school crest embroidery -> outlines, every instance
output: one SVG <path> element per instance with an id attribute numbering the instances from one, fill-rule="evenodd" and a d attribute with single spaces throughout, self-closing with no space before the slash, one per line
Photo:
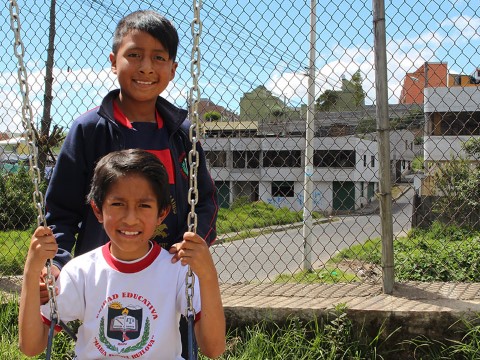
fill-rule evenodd
<path id="1" fill-rule="evenodd" d="M 142 321 L 142 308 L 138 307 L 128 306 L 122 308 L 119 303 L 112 303 L 108 309 L 108 323 L 107 336 L 110 338 L 117 339 L 124 342 L 138 338 L 140 334 Z"/>
<path id="2" fill-rule="evenodd" d="M 101 317 L 99 327 L 99 336 L 96 342 L 96 346 L 100 353 L 105 356 L 109 353 L 123 354 L 125 355 L 133 353 L 133 356 L 140 356 L 147 352 L 155 342 L 150 333 L 150 318 L 144 314 L 144 309 L 140 306 L 130 304 L 126 306 L 122 305 L 120 301 L 114 301 L 108 304 L 106 317 Z M 132 298 L 143 298 L 142 302 L 150 303 L 144 298 L 132 293 L 123 293 L 122 295 Z M 119 298 L 116 293 L 113 298 Z M 107 300 L 104 304 L 105 306 L 108 302 Z"/>

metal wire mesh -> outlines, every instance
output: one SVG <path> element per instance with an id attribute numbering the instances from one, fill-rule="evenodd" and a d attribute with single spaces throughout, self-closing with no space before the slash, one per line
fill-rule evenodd
<path id="1" fill-rule="evenodd" d="M 217 186 L 220 206 L 217 243 L 211 247 L 222 283 L 279 281 L 296 274 L 304 281 L 310 273 L 297 274 L 304 269 L 305 237 L 302 216 L 304 209 L 305 145 L 308 92 L 310 7 L 305 1 L 244 1 L 204 2 L 202 10 L 201 66 L 199 114 L 208 167 Z M 396 257 L 395 270 L 410 279 L 455 281 L 428 267 L 434 262 L 449 267 L 449 260 L 441 257 L 426 260 L 426 266 L 405 266 L 416 252 L 447 240 L 465 248 L 465 256 L 472 255 L 464 240 L 480 228 L 479 158 L 480 114 L 479 68 L 480 22 L 474 2 L 432 1 L 387 3 L 386 7 L 387 69 L 390 152 L 389 165 L 393 187 L 393 228 L 396 252 L 411 245 L 409 252 Z M 381 219 L 377 195 L 380 174 L 376 106 L 375 54 L 371 4 L 355 0 L 316 3 L 314 80 L 315 86 L 312 191 L 313 212 L 321 216 L 313 222 L 313 242 L 310 254 L 317 281 L 381 281 Z M 119 18 L 136 9 L 154 8 L 173 21 L 180 35 L 177 75 L 162 96 L 181 107 L 187 108 L 190 79 L 189 62 L 192 39 L 190 33 L 191 3 L 180 1 L 55 1 L 19 2 L 31 102 L 45 168 L 44 179 L 48 178 L 62 140 L 74 118 L 99 104 L 105 93 L 118 86 L 109 65 L 112 35 Z M 20 274 L 35 216 L 31 185 L 21 165 L 28 157 L 22 137 L 21 105 L 11 29 L 2 26 L 0 50 L 1 117 L 0 124 L 0 162 L 2 170 L 0 204 L 1 274 Z M 52 77 L 52 107 L 46 110 L 47 101 L 49 35 L 55 18 Z M 430 238 L 419 230 L 438 226 L 438 222 L 463 228 L 444 238 Z M 229 225 L 226 213 L 234 208 L 243 210 Z M 271 208 L 290 210 L 278 219 L 271 214 Z M 10 22 L 7 7 L 1 9 L 5 24 Z M 415 227 L 417 239 L 403 239 Z M 55 3 L 54 18 L 50 11 Z M 331 260 L 343 250 L 342 256 Z"/>

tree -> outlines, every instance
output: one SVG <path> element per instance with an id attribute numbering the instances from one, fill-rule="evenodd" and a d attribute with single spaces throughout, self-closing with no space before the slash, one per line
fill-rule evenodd
<path id="1" fill-rule="evenodd" d="M 472 162 L 461 158 L 459 159 L 453 159 L 446 164 L 438 168 L 434 176 L 434 183 L 438 191 L 440 196 L 438 200 L 434 205 L 433 210 L 441 215 L 452 223 L 461 226 L 467 226 L 473 228 L 480 228 L 480 167 Z M 471 156 L 476 157 L 480 156 L 480 142 L 470 140 L 463 144 L 464 150 Z"/>
<path id="2" fill-rule="evenodd" d="M 333 90 L 327 89 L 325 92 L 320 95 L 316 101 L 318 111 L 330 111 L 336 104 L 339 98 L 339 96 L 338 92 Z"/>
<path id="3" fill-rule="evenodd" d="M 222 116 L 221 115 L 218 111 L 209 111 L 204 114 L 204 119 L 207 121 L 216 121 L 220 120 Z"/>
<path id="4" fill-rule="evenodd" d="M 279 117 L 285 114 L 285 112 L 283 108 L 277 105 L 272 107 L 271 112 L 273 116 L 278 118 Z"/>
<path id="5" fill-rule="evenodd" d="M 359 120 L 356 130 L 356 134 L 366 134 L 376 132 L 376 119 L 369 117 Z"/>
<path id="6" fill-rule="evenodd" d="M 354 105 L 357 106 L 364 105 L 365 101 L 366 94 L 363 89 L 362 84 L 363 80 L 359 69 L 353 75 L 351 79 L 350 83 L 352 87 L 354 99 Z"/>

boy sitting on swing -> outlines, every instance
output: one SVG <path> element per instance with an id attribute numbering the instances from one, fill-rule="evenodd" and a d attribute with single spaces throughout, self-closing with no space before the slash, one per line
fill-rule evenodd
<path id="1" fill-rule="evenodd" d="M 225 351 L 225 322 L 216 269 L 207 244 L 199 235 L 187 231 L 178 247 L 179 263 L 153 240 L 155 230 L 169 212 L 168 173 L 155 155 L 139 149 L 129 149 L 110 153 L 102 158 L 96 166 L 87 200 L 90 204 L 98 220 L 103 226 L 110 240 L 107 244 L 72 259 L 63 268 L 57 282 L 59 292 L 55 299 L 60 320 L 66 322 L 79 319 L 82 323 L 78 331 L 75 352 L 77 359 L 96 359 L 105 357 L 111 359 L 181 359 L 182 346 L 178 326 L 180 315 L 186 311 L 188 304 L 186 293 L 186 278 L 189 265 L 195 274 L 193 305 L 196 312 L 195 323 L 195 334 L 201 352 L 212 359 L 219 356 Z M 47 227 L 38 227 L 33 234 L 25 265 L 19 316 L 19 346 L 24 355 L 34 356 L 44 351 L 47 345 L 51 310 L 49 303 L 41 305 L 38 276 L 47 260 L 53 258 L 57 251 L 57 244 L 51 229 Z"/>

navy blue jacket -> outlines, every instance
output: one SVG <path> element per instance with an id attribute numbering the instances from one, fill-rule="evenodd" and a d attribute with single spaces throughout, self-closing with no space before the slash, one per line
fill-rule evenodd
<path id="1" fill-rule="evenodd" d="M 113 90 L 103 100 L 101 106 L 83 114 L 73 122 L 58 157 L 46 194 L 46 222 L 53 229 L 59 248 L 54 264 L 61 268 L 71 259 L 71 254 L 80 255 L 107 242 L 107 236 L 86 200 L 96 162 L 107 153 L 125 148 L 124 136 L 113 116 L 113 100 L 118 97 L 119 90 Z M 163 119 L 169 134 L 169 145 L 174 165 L 176 194 L 172 194 L 177 208 L 177 231 L 171 231 L 169 238 L 158 240 L 166 248 L 180 241 L 187 230 L 187 218 L 191 208 L 188 202 L 189 179 L 185 172 L 189 172 L 186 163 L 192 144 L 189 139 L 189 124 L 186 119 L 187 111 L 176 107 L 159 96 L 156 103 L 157 111 Z M 199 156 L 198 181 L 198 202 L 195 208 L 197 216 L 197 232 L 210 245 L 214 242 L 216 235 L 216 220 L 218 209 L 216 188 L 206 167 L 205 155 L 199 143 L 196 144 Z M 181 163 L 175 159 L 184 159 Z"/>

